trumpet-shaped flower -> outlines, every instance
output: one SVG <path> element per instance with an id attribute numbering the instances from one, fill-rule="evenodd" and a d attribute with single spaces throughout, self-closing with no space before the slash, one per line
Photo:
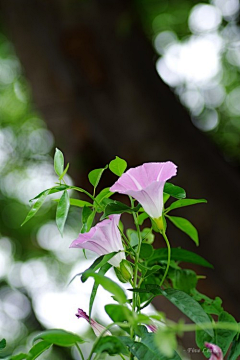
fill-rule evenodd
<path id="1" fill-rule="evenodd" d="M 78 311 L 77 315 L 76 313 L 77 318 L 84 318 L 91 326 L 94 332 L 97 337 L 100 336 L 100 335 L 106 328 L 94 320 L 92 319 L 90 320 L 88 315 L 81 309 L 79 307 Z M 105 330 L 105 335 L 111 335 L 109 336 L 113 335 L 107 330 L 106 332 Z"/>
<path id="2" fill-rule="evenodd" d="M 163 190 L 165 182 L 173 176 L 175 176 L 177 171 L 177 167 L 173 162 L 167 161 L 169 162 L 157 163 L 146 163 L 142 165 L 135 168 L 130 169 L 120 177 L 116 183 L 110 188 L 110 191 L 130 195 L 140 203 L 144 209 L 147 214 L 154 219 L 158 219 L 161 218 L 163 209 Z"/>
<path id="3" fill-rule="evenodd" d="M 112 252 L 116 252 L 120 250 L 124 250 L 119 229 L 118 228 L 119 220 L 121 215 L 112 215 L 108 217 L 110 218 L 102 221 L 95 226 L 91 228 L 90 232 L 79 234 L 78 238 L 71 243 L 70 248 L 79 248 L 91 250 L 99 255 L 103 255 L 108 254 Z M 125 259 L 125 255 L 122 251 L 114 256 L 108 262 L 115 267 L 119 267 L 120 262 Z"/>
<path id="4" fill-rule="evenodd" d="M 214 344 L 209 343 L 205 342 L 205 346 L 211 351 L 211 356 L 209 360 L 223 360 L 223 355 L 222 351 L 220 347 Z"/>

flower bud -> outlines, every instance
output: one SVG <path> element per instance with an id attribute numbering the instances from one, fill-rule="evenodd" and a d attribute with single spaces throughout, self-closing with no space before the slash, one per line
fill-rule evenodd
<path id="1" fill-rule="evenodd" d="M 115 272 L 119 280 L 124 283 L 128 282 L 133 276 L 133 269 L 131 264 L 127 260 L 123 259 L 120 264 L 120 268 L 115 268 Z"/>

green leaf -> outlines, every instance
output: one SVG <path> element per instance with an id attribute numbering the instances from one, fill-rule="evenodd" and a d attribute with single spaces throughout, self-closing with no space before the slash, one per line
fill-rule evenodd
<path id="1" fill-rule="evenodd" d="M 191 270 L 187 269 L 183 269 L 179 270 L 175 270 L 172 275 L 171 278 L 171 279 L 173 282 L 173 287 L 176 289 L 181 290 L 189 294 L 190 294 L 191 290 L 195 288 L 197 284 L 197 277 L 195 272 Z"/>
<path id="2" fill-rule="evenodd" d="M 59 181 L 61 181 L 63 179 L 67 172 L 69 168 L 69 162 L 63 171 L 62 175 L 60 176 L 59 177 Z"/>
<path id="3" fill-rule="evenodd" d="M 89 231 L 92 225 L 94 219 L 95 213 L 94 211 L 87 206 L 84 206 L 82 212 L 82 222 L 81 233 L 84 233 Z"/>
<path id="4" fill-rule="evenodd" d="M 130 242 L 130 244 L 132 247 L 136 246 L 139 242 L 138 234 L 136 230 L 131 229 L 127 229 L 126 232 L 128 238 Z"/>
<path id="5" fill-rule="evenodd" d="M 118 201 L 111 201 L 106 207 L 104 211 L 104 215 L 103 216 L 104 218 L 112 214 L 121 214 L 126 212 L 129 213 L 137 212 L 140 208 L 141 206 L 140 204 L 133 208 L 130 207 Z"/>
<path id="6" fill-rule="evenodd" d="M 96 259 L 87 270 L 84 271 L 82 275 L 81 280 L 83 283 L 88 279 L 87 274 L 90 270 L 90 272 L 95 272 L 102 267 L 110 260 L 113 259 L 111 258 L 117 254 L 117 252 L 111 252 L 111 253 L 104 255 L 101 256 Z"/>
<path id="7" fill-rule="evenodd" d="M 158 265 L 155 265 L 151 267 L 147 267 L 143 265 L 140 262 L 138 265 L 139 268 L 143 273 L 145 279 L 155 273 L 159 271 L 162 267 Z"/>
<path id="8" fill-rule="evenodd" d="M 195 338 L 197 346 L 203 351 L 206 351 L 205 342 L 212 343 L 214 343 L 214 337 L 210 336 L 209 334 L 202 330 L 198 330 L 197 332 L 196 330 Z"/>
<path id="9" fill-rule="evenodd" d="M 41 333 L 34 338 L 34 341 L 40 339 L 52 344 L 64 347 L 69 347 L 74 345 L 77 343 L 83 343 L 85 342 L 79 335 L 59 329 L 51 329 L 53 330 L 48 330 Z"/>
<path id="10" fill-rule="evenodd" d="M 59 185 L 45 190 L 36 196 L 32 199 L 29 201 L 31 202 L 39 198 L 44 194 L 47 193 L 48 195 L 58 192 L 65 190 L 69 188 L 69 186 L 62 184 L 63 185 Z"/>
<path id="11" fill-rule="evenodd" d="M 70 205 L 82 208 L 85 206 L 88 207 L 92 207 L 93 205 L 89 202 L 77 199 L 70 198 Z"/>
<path id="12" fill-rule="evenodd" d="M 203 294 L 199 293 L 196 289 L 192 292 L 192 294 L 195 300 L 199 302 L 202 307 L 207 314 L 214 314 L 220 316 L 223 310 L 222 305 L 222 300 L 218 297 L 217 297 L 214 299 L 212 299 Z"/>
<path id="13" fill-rule="evenodd" d="M 98 184 L 105 169 L 107 169 L 108 166 L 104 167 L 106 168 L 95 169 L 91 171 L 88 175 L 88 177 L 89 181 L 94 188 L 96 188 Z"/>
<path id="14" fill-rule="evenodd" d="M 152 255 L 154 250 L 152 246 L 152 245 L 146 243 L 142 243 L 141 245 L 140 254 L 140 258 L 143 259 L 147 259 Z"/>
<path id="15" fill-rule="evenodd" d="M 102 275 L 91 272 L 86 275 L 89 277 L 93 277 L 97 283 L 101 285 L 104 289 L 111 293 L 112 293 L 119 303 L 125 303 L 127 300 L 127 298 L 123 289 L 116 283 L 109 278 Z"/>
<path id="16" fill-rule="evenodd" d="M 171 259 L 177 261 L 182 262 L 191 263 L 199 265 L 206 267 L 213 268 L 213 267 L 210 263 L 200 256 L 190 251 L 184 249 L 178 248 L 172 248 L 171 251 Z M 160 248 L 162 249 L 157 249 L 155 250 L 153 255 L 149 260 L 149 264 L 152 264 L 157 261 L 160 262 L 164 260 L 165 262 L 168 258 L 168 255 L 167 248 Z"/>
<path id="17" fill-rule="evenodd" d="M 51 347 L 53 345 L 47 341 L 40 341 L 31 348 L 28 355 L 27 360 L 34 360 L 45 351 Z"/>
<path id="18" fill-rule="evenodd" d="M 145 220 L 149 218 L 149 215 L 145 212 L 141 213 L 138 217 L 138 224 L 141 225 L 142 225 Z"/>
<path id="19" fill-rule="evenodd" d="M 126 161 L 122 159 L 117 156 L 116 157 L 116 158 L 110 162 L 109 167 L 109 168 L 115 175 L 120 176 L 123 174 L 127 167 L 127 163 Z"/>
<path id="20" fill-rule="evenodd" d="M 91 292 L 89 303 L 89 318 L 91 318 L 91 315 L 94 302 L 97 292 L 99 285 L 100 284 L 95 281 Z M 111 268 L 111 265 L 107 263 L 100 268 L 98 274 L 102 276 Z"/>
<path id="21" fill-rule="evenodd" d="M 216 329 L 215 334 L 216 332 L 216 345 L 218 345 L 222 350 L 224 356 L 225 356 L 231 343 L 237 332 L 232 330 L 222 329 Z M 220 314 L 220 315 L 218 319 L 219 324 L 221 322 L 227 323 L 226 322 L 234 324 L 237 324 L 236 320 L 233 317 L 233 316 L 228 313 L 224 311 Z"/>
<path id="22" fill-rule="evenodd" d="M 238 336 L 236 336 L 233 342 L 229 355 L 228 360 L 237 360 L 239 358 L 240 354 L 240 337 Z"/>
<path id="23" fill-rule="evenodd" d="M 21 360 L 28 359 L 28 354 L 23 353 L 19 353 L 19 354 L 11 356 L 12 357 L 7 358 L 7 360 Z"/>
<path id="24" fill-rule="evenodd" d="M 129 322 L 132 318 L 132 314 L 131 310 L 127 307 L 123 305 L 115 304 L 109 304 L 105 306 L 105 311 L 114 322 Z M 128 330 L 128 328 L 124 328 L 124 331 L 130 332 L 130 326 Z"/>
<path id="25" fill-rule="evenodd" d="M 62 152 L 57 148 L 56 147 L 54 158 L 54 169 L 56 173 L 59 177 L 61 176 L 64 170 L 64 157 Z"/>
<path id="26" fill-rule="evenodd" d="M 0 350 L 4 349 L 6 346 L 6 339 L 3 338 L 0 342 Z"/>
<path id="27" fill-rule="evenodd" d="M 97 212 L 101 212 L 103 211 L 103 207 L 101 206 L 104 199 L 107 199 L 113 195 L 113 193 L 109 191 L 109 187 L 107 188 L 106 188 L 101 191 L 100 192 L 95 198 L 94 205 L 96 209 Z"/>
<path id="28" fill-rule="evenodd" d="M 207 200 L 203 199 L 181 199 L 174 202 L 167 208 L 166 207 L 165 213 L 166 213 L 170 211 L 175 209 L 192 205 L 202 203 L 207 203 Z"/>
<path id="29" fill-rule="evenodd" d="M 186 233 L 196 244 L 198 247 L 199 243 L 198 233 L 195 227 L 187 220 L 183 218 L 179 217 L 167 216 L 172 223 L 178 228 L 182 231 Z"/>
<path id="30" fill-rule="evenodd" d="M 24 221 L 21 225 L 22 226 L 27 222 L 36 214 L 43 204 L 46 198 L 49 193 L 49 191 L 47 190 L 41 195 L 33 205 L 29 212 L 28 213 Z"/>
<path id="31" fill-rule="evenodd" d="M 107 352 L 110 356 L 122 354 L 125 355 L 129 355 L 129 353 L 126 347 L 121 341 L 120 339 L 114 336 L 104 336 L 99 340 L 94 348 L 94 352 L 97 353 Z"/>
<path id="32" fill-rule="evenodd" d="M 118 337 L 124 344 L 128 346 L 131 353 L 139 360 L 181 360 L 180 356 L 175 352 L 173 356 L 169 357 L 166 356 L 162 353 L 160 351 L 155 341 L 155 334 L 146 333 L 146 334 L 142 336 L 141 341 L 142 342 L 136 342 L 131 339 L 131 338 L 123 336 Z"/>
<path id="33" fill-rule="evenodd" d="M 63 237 L 63 232 L 65 224 L 67 218 L 70 205 L 68 193 L 65 189 L 64 191 L 57 206 L 56 217 L 56 223 L 60 233 Z"/>
<path id="34" fill-rule="evenodd" d="M 164 186 L 164 193 L 168 194 L 173 197 L 179 199 L 181 199 L 186 198 L 186 194 L 185 190 L 180 187 L 177 186 L 172 184 L 173 183 L 168 183 L 166 182 Z"/>
<path id="35" fill-rule="evenodd" d="M 208 316 L 204 311 L 198 302 L 196 301 L 190 296 L 184 292 L 179 290 L 173 289 L 167 289 L 163 291 L 162 292 L 162 296 L 163 295 L 180 310 L 201 328 L 201 324 L 204 323 L 209 323 L 210 321 Z M 214 333 L 212 329 L 206 329 L 202 329 L 212 337 L 214 336 Z"/>

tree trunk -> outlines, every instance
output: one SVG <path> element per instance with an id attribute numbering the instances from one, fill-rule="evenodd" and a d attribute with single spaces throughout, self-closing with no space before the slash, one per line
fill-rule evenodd
<path id="1" fill-rule="evenodd" d="M 137 12 L 129 1 L 117 0 L 86 1 L 72 0 L 0 0 L 3 17 L 7 31 L 11 38 L 30 82 L 35 103 L 55 137 L 57 146 L 65 152 L 72 165 L 72 174 L 78 184 L 86 170 L 104 165 L 116 155 L 125 158 L 131 167 L 147 161 L 160 161 L 171 160 L 179 166 L 179 176 L 172 182 L 187 189 L 188 198 L 208 198 L 208 205 L 201 205 L 191 210 L 181 210 L 180 214 L 186 215 L 196 226 L 199 230 L 201 240 L 199 249 L 195 249 L 193 244 L 185 236 L 169 227 L 169 232 L 172 245 L 196 251 L 215 265 L 215 272 L 198 269 L 199 274 L 208 274 L 208 279 L 199 288 L 206 289 L 209 296 L 221 295 L 226 309 L 238 317 L 240 296 L 238 288 L 239 264 L 237 260 L 239 253 L 239 229 L 240 178 L 238 171 L 225 162 L 209 139 L 192 125 L 190 118 L 171 91 L 159 78 L 155 69 L 155 56 L 151 45 L 145 37 L 137 21 Z M 125 19 L 130 19 L 130 27 L 123 27 Z"/>

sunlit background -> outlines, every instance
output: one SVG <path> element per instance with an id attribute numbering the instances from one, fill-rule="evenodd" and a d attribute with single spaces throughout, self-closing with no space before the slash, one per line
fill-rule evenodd
<path id="1" fill-rule="evenodd" d="M 76 274 L 87 268 L 94 258 L 90 253 L 86 261 L 81 251 L 67 248 L 80 229 L 80 212 L 72 208 L 63 239 L 58 232 L 54 222 L 55 205 L 52 200 L 48 200 L 37 216 L 21 229 L 20 225 L 28 211 L 28 201 L 44 189 L 52 186 L 57 179 L 53 171 L 54 138 L 35 109 L 31 96 L 31 92 L 24 76 L 23 70 L 11 44 L 5 35 L 1 32 L 0 37 L 0 281 L 0 337 L 7 337 L 8 344 L 7 353 L 23 351 L 28 348 L 35 332 L 45 328 L 62 328 L 80 333 L 91 332 L 87 323 L 77 319 L 74 315 L 78 307 L 88 310 L 88 300 L 92 285 L 91 279 L 82 286 L 78 278 L 68 286 L 69 280 Z M 240 163 L 240 75 L 240 31 L 238 23 L 239 7 L 239 0 L 217 0 L 201 3 L 179 1 L 173 2 L 144 0 L 140 4 L 143 25 L 152 42 L 158 56 L 156 63 L 157 72 L 164 82 L 170 86 L 190 113 L 193 125 L 210 137 L 216 143 L 226 160 L 236 165 Z M 104 303 L 111 298 L 105 291 L 99 290 L 97 310 L 94 314 L 98 320 L 106 324 L 109 320 L 104 315 Z M 63 359 L 67 356 L 55 350 L 41 358 L 45 359 Z M 73 359 L 78 359 L 77 354 L 73 350 L 72 355 Z M 68 177 L 68 183 L 73 181 Z"/>

